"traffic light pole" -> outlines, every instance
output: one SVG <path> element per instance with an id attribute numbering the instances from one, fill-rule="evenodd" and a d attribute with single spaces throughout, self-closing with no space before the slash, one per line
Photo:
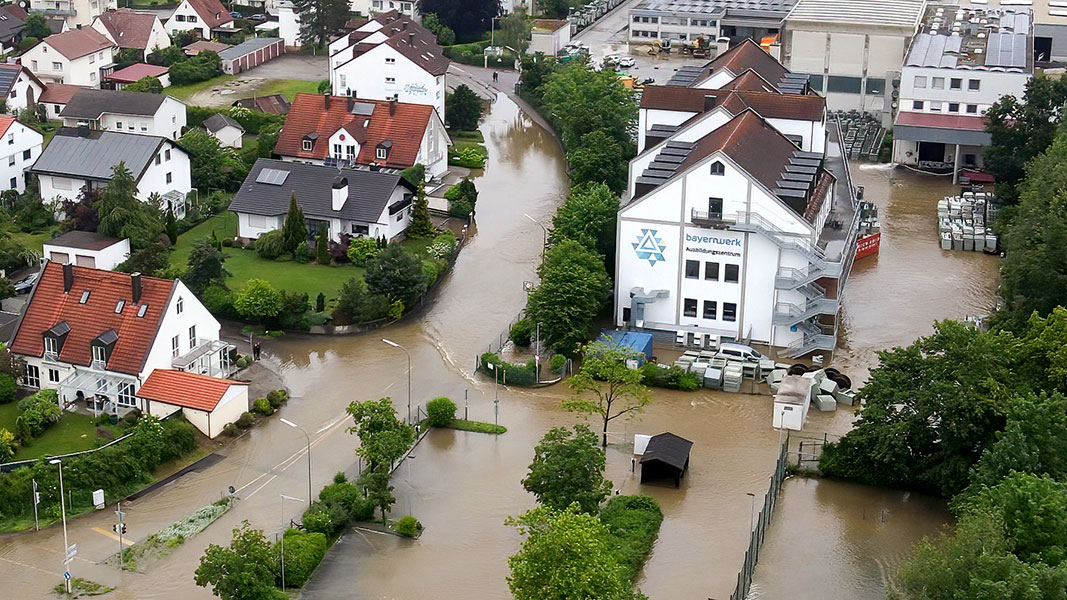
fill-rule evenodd
<path id="1" fill-rule="evenodd" d="M 123 514 L 121 511 L 121 503 L 117 502 L 115 513 L 117 517 L 117 522 L 115 526 L 115 530 L 118 535 L 119 545 L 119 562 L 120 572 L 123 568 L 123 553 L 124 547 L 123 540 L 123 536 L 125 529 L 125 525 L 123 521 Z"/>

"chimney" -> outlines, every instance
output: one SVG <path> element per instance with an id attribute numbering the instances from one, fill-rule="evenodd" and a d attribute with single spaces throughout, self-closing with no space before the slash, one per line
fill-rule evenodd
<path id="1" fill-rule="evenodd" d="M 716 95 L 705 95 L 703 109 L 705 112 L 710 110 L 715 107 L 717 100 Z"/>
<path id="2" fill-rule="evenodd" d="M 349 195 L 347 178 L 341 175 L 340 175 L 334 179 L 332 186 L 332 209 L 335 211 L 340 211 L 343 207 L 348 198 L 348 193 Z"/>
<path id="3" fill-rule="evenodd" d="M 331 96 L 330 92 L 325 92 L 323 95 L 324 103 L 324 107 L 327 112 L 330 108 L 331 100 Z"/>
<path id="4" fill-rule="evenodd" d="M 78 137 L 88 137 L 89 133 L 89 127 L 88 123 L 84 122 L 79 122 L 77 126 L 77 133 Z"/>
<path id="5" fill-rule="evenodd" d="M 136 272 L 131 275 L 132 301 L 133 305 L 140 301 L 142 293 L 142 289 L 141 272 Z"/>
<path id="6" fill-rule="evenodd" d="M 396 96 L 389 99 L 389 112 L 390 116 L 394 116 L 396 111 L 397 100 Z"/>
<path id="7" fill-rule="evenodd" d="M 64 293 L 69 293 L 73 285 L 73 281 L 74 277 L 73 272 L 73 264 L 68 262 L 62 265 L 64 288 Z"/>
<path id="8" fill-rule="evenodd" d="M 409 32 L 408 37 L 409 45 L 414 46 L 415 44 L 415 32 Z"/>

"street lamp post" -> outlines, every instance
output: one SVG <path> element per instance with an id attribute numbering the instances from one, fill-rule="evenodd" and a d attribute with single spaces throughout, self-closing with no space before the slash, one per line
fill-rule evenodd
<path id="1" fill-rule="evenodd" d="M 407 349 L 400 345 L 386 338 L 382 338 L 382 342 L 393 347 L 400 349 L 404 352 L 407 358 L 407 396 L 407 423 L 411 425 L 411 356 Z"/>
<path id="2" fill-rule="evenodd" d="M 543 232 L 543 242 L 541 250 L 542 262 L 544 262 L 545 254 L 545 250 L 547 246 L 548 228 L 547 230 L 546 226 L 539 221 L 528 214 L 524 213 L 523 216 L 534 223 L 538 225 L 542 228 Z"/>
<path id="3" fill-rule="evenodd" d="M 487 365 L 494 371 L 494 425 L 499 425 L 498 421 L 499 407 L 499 396 L 498 391 L 499 381 L 498 372 L 500 369 L 493 363 L 487 361 Z"/>
<path id="4" fill-rule="evenodd" d="M 59 473 L 59 490 L 61 505 L 61 510 L 63 529 L 63 533 L 64 549 L 63 553 L 64 559 L 64 568 L 65 572 L 69 572 L 70 557 L 69 556 L 69 547 L 66 518 L 65 513 L 65 504 L 62 469 L 62 463 L 60 459 L 53 459 L 48 462 L 58 465 Z M 65 578 L 66 593 L 71 593 L 71 578 Z"/>
<path id="5" fill-rule="evenodd" d="M 285 532 L 288 528 L 285 517 L 285 512 L 284 501 L 287 500 L 298 502 L 303 502 L 302 499 L 280 494 L 281 502 L 282 531 L 280 537 L 280 554 L 281 576 L 281 589 L 285 591 L 285 573 L 284 550 L 284 538 Z"/>
<path id="6" fill-rule="evenodd" d="M 284 418 L 279 419 L 282 423 L 299 430 L 304 434 L 307 442 L 308 484 L 309 508 L 311 507 L 312 491 L 312 466 L 311 455 L 310 438 L 306 430 L 289 420 Z"/>

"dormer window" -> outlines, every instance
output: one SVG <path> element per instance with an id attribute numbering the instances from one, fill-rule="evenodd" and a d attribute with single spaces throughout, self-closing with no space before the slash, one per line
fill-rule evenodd
<path id="1" fill-rule="evenodd" d="M 711 164 L 710 171 L 711 175 L 716 175 L 720 176 L 725 174 L 725 168 L 722 162 L 716 161 Z"/>
<path id="2" fill-rule="evenodd" d="M 107 361 L 107 357 L 106 348 L 102 346 L 98 346 L 94 345 L 92 348 L 92 355 L 94 366 L 101 366 L 105 365 Z"/>
<path id="3" fill-rule="evenodd" d="M 387 157 L 387 150 L 381 146 L 376 149 L 376 158 L 379 160 L 385 160 Z"/>
<path id="4" fill-rule="evenodd" d="M 311 151 L 313 146 L 313 142 L 311 140 L 305 139 L 304 139 L 302 143 L 302 147 L 303 151 Z"/>
<path id="5" fill-rule="evenodd" d="M 118 338 L 117 332 L 113 329 L 108 329 L 95 338 L 91 343 L 92 361 L 92 367 L 98 369 L 105 369 Z"/>
<path id="6" fill-rule="evenodd" d="M 46 357 L 54 357 L 58 355 L 58 340 L 53 337 L 44 337 L 44 351 Z"/>
<path id="7" fill-rule="evenodd" d="M 57 360 L 58 356 L 62 349 L 65 340 L 70 330 L 69 324 L 65 321 L 61 321 L 48 330 L 44 332 L 43 336 L 44 356 L 46 360 Z"/>
<path id="8" fill-rule="evenodd" d="M 317 140 L 318 134 L 314 132 L 304 135 L 302 142 L 302 151 L 312 151 L 314 146 L 315 141 Z"/>

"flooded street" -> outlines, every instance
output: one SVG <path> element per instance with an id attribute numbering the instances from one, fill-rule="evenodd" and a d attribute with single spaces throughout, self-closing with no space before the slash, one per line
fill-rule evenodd
<path id="1" fill-rule="evenodd" d="M 500 96 L 482 126 L 490 156 L 488 168 L 478 179 L 477 229 L 429 308 L 416 318 L 378 333 L 349 337 L 288 336 L 264 342 L 265 362 L 283 376 L 294 397 L 280 414 L 311 434 L 315 491 L 339 471 L 356 473 L 355 438 L 346 432 L 345 408 L 351 401 L 390 396 L 402 415 L 408 410 L 404 353 L 379 341 L 384 336 L 409 349 L 412 359 L 412 401 L 417 406 L 436 396 L 450 396 L 462 409 L 467 391 L 470 419 L 493 421 L 494 383 L 472 375 L 477 354 L 508 325 L 525 303 L 524 281 L 534 281 L 543 233 L 524 213 L 546 223 L 566 194 L 565 160 L 556 141 L 522 114 L 510 100 Z M 559 410 L 568 389 L 558 386 L 535 390 L 500 387 L 500 422 L 510 429 L 504 436 L 433 430 L 394 474 L 395 517 L 412 513 L 427 527 L 418 541 L 351 529 L 331 551 L 300 597 L 312 599 L 507 599 L 507 557 L 518 549 L 521 538 L 503 521 L 535 504 L 520 483 L 538 440 L 550 427 L 577 422 L 578 417 Z M 779 433 L 772 429 L 769 396 L 656 390 L 649 409 L 631 422 L 613 424 L 607 475 L 622 492 L 654 495 L 666 516 L 639 585 L 650 598 L 727 598 L 747 547 L 752 492 L 760 505 L 774 465 Z M 876 360 L 875 352 L 930 332 L 933 320 L 987 311 L 993 301 L 998 259 L 980 254 L 942 252 L 937 245 L 936 200 L 949 190 L 947 183 L 877 167 L 857 166 L 852 175 L 882 211 L 882 255 L 857 263 L 846 291 L 844 337 L 834 363 L 859 382 Z M 280 494 L 306 499 L 307 462 L 302 435 L 272 418 L 222 450 L 225 459 L 124 507 L 131 535 L 136 541 L 216 499 L 232 484 L 241 499 L 228 514 L 146 573 L 123 573 L 95 564 L 117 550 L 117 541 L 105 535 L 114 517 L 110 509 L 71 522 L 71 542 L 80 545 L 73 574 L 119 588 L 111 597 L 126 599 L 211 598 L 210 591 L 195 586 L 191 575 L 208 543 L 228 544 L 231 529 L 246 519 L 272 536 L 288 519 L 298 519 L 305 506 L 281 500 Z M 758 568 L 756 586 L 761 598 L 882 598 L 887 573 L 913 542 L 948 520 L 942 504 L 931 499 L 833 482 L 789 480 Z M 10 596 L 40 598 L 61 578 L 62 530 L 55 528 L 0 538 L 0 564 Z M 680 490 L 638 486 L 630 467 L 632 434 L 668 431 L 694 441 L 690 473 Z M 854 415 L 843 409 L 833 414 L 812 413 L 805 431 L 843 433 Z"/>

